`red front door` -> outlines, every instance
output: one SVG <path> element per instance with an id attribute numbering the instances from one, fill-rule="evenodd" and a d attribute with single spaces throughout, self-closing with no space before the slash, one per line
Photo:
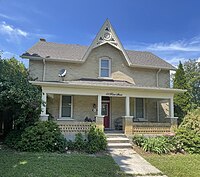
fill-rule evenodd
<path id="1" fill-rule="evenodd" d="M 104 128 L 110 128 L 110 106 L 109 102 L 104 102 L 106 103 L 102 103 L 102 114 L 104 117 Z"/>

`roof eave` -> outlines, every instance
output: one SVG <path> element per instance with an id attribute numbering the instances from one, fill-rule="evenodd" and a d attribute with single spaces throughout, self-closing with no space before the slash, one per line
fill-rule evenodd
<path id="1" fill-rule="evenodd" d="M 134 64 L 130 64 L 130 67 L 140 68 L 144 68 L 155 69 L 170 70 L 176 70 L 176 68 L 174 67 L 167 67 L 153 66 L 144 65 Z"/>
<path id="2" fill-rule="evenodd" d="M 68 59 L 70 60 L 65 59 L 61 59 L 47 58 L 41 57 L 27 56 L 21 55 L 20 57 L 24 59 L 37 60 L 44 60 L 45 59 L 47 61 L 55 61 L 59 62 L 57 61 L 62 62 L 77 63 L 83 63 L 83 61 L 81 60 L 72 60 Z"/>
<path id="3" fill-rule="evenodd" d="M 164 88 L 159 88 L 143 87 L 134 87 L 120 86 L 116 86 L 100 85 L 91 85 L 87 84 L 89 85 L 77 84 L 68 84 L 64 82 L 50 82 L 34 81 L 28 81 L 34 85 L 43 86 L 50 86 L 54 87 L 58 86 L 69 87 L 74 87 L 78 88 L 76 87 L 83 88 L 93 88 L 110 89 L 108 88 L 113 89 L 113 88 L 118 89 L 126 89 L 131 90 L 129 89 L 136 90 L 152 91 L 161 92 L 176 93 L 183 93 L 187 91 L 187 90 L 178 89 Z"/>

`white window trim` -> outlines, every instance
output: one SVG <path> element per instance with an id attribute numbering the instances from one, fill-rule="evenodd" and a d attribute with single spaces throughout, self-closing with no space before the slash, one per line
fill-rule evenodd
<path id="1" fill-rule="evenodd" d="M 73 116 L 73 96 L 69 95 L 60 95 L 60 99 L 59 112 L 59 119 L 57 120 L 75 120 L 72 118 Z M 62 96 L 71 96 L 71 117 L 66 117 L 62 117 Z"/>
<path id="2" fill-rule="evenodd" d="M 136 98 L 134 98 L 134 116 L 136 120 L 141 121 L 148 121 L 146 117 L 146 112 L 145 99 L 144 98 L 140 98 L 143 99 L 143 103 L 144 117 L 142 118 L 136 118 L 136 113 L 137 115 L 136 110 Z"/>
<path id="3" fill-rule="evenodd" d="M 101 57 L 99 60 L 99 77 L 97 78 L 108 79 L 112 79 L 111 76 L 111 59 L 109 57 L 105 56 L 106 57 Z M 102 77 L 101 74 L 101 60 L 108 60 L 109 62 L 109 76 L 107 77 Z"/>

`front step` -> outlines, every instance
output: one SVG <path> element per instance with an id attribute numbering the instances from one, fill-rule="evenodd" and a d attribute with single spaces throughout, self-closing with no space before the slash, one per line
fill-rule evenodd
<path id="1" fill-rule="evenodd" d="M 114 148 L 118 149 L 127 148 L 132 148 L 132 145 L 129 140 L 126 136 L 125 134 L 121 133 L 109 132 L 108 134 L 106 131 L 105 135 L 106 134 L 108 144 L 108 148 Z"/>
<path id="2" fill-rule="evenodd" d="M 129 139 L 125 137 L 108 137 L 107 140 L 108 143 L 129 143 Z"/>
<path id="3" fill-rule="evenodd" d="M 132 145 L 129 143 L 108 143 L 107 147 L 110 148 L 122 149 L 123 148 L 132 148 Z"/>

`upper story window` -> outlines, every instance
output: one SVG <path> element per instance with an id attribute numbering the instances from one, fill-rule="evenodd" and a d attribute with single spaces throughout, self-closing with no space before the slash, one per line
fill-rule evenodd
<path id="1" fill-rule="evenodd" d="M 103 58 L 101 59 L 100 60 L 100 72 L 99 70 L 100 74 L 99 72 L 100 77 L 110 77 L 111 69 L 111 60 L 108 58 Z"/>

